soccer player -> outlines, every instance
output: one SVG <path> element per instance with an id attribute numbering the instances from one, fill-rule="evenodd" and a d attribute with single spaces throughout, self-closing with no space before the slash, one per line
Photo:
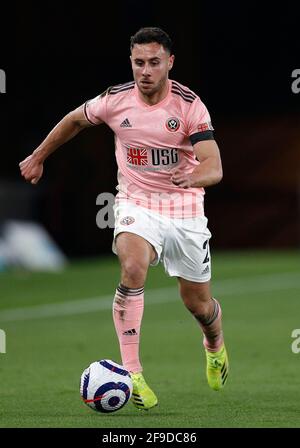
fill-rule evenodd
<path id="1" fill-rule="evenodd" d="M 121 268 L 121 277 L 113 302 L 113 319 L 120 346 L 122 363 L 131 374 L 133 382 L 133 404 L 140 409 L 149 409 L 158 404 L 157 397 L 145 381 L 139 355 L 140 332 L 144 305 L 144 286 L 149 266 L 162 261 L 168 274 L 178 278 L 180 294 L 185 305 L 201 327 L 207 362 L 206 374 L 209 386 L 215 390 L 221 390 L 227 381 L 228 371 L 228 359 L 223 338 L 220 303 L 211 295 L 210 283 L 211 273 L 209 242 L 211 234 L 207 227 L 207 219 L 204 214 L 204 188 L 218 183 L 222 178 L 222 165 L 219 150 L 214 136 L 209 113 L 201 100 L 193 91 L 176 81 L 169 79 L 169 73 L 174 63 L 171 38 L 160 28 L 148 27 L 139 30 L 131 39 L 131 62 L 134 81 L 113 86 L 69 113 L 57 124 L 41 144 L 20 165 L 21 173 L 27 181 L 36 184 L 42 176 L 44 161 L 51 153 L 85 128 L 105 123 L 114 131 L 116 155 L 118 167 L 118 183 L 115 207 L 115 224 L 113 250 L 118 256 Z"/>

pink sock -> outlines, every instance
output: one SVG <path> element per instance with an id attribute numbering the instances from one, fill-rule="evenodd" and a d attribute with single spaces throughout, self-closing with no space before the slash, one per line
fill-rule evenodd
<path id="1" fill-rule="evenodd" d="M 220 305 L 217 300 L 212 298 L 214 302 L 214 308 L 212 314 L 204 321 L 202 318 L 201 320 L 197 319 L 202 329 L 204 337 L 203 342 L 204 347 L 209 351 L 214 352 L 219 351 L 224 342 L 222 328 L 222 323 L 221 319 L 222 317 L 222 313 Z"/>
<path id="2" fill-rule="evenodd" d="M 140 330 L 144 306 L 144 288 L 128 288 L 120 283 L 116 291 L 113 304 L 113 318 L 116 331 L 119 340 L 122 363 L 126 370 L 136 373 L 142 371 L 142 367 L 139 358 L 139 350 Z"/>

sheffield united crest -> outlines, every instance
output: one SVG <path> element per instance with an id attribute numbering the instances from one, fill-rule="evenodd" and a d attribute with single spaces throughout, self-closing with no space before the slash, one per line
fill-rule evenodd
<path id="1" fill-rule="evenodd" d="M 171 117 L 166 120 L 166 128 L 171 132 L 175 132 L 179 129 L 180 125 L 180 122 L 178 118 L 174 117 Z"/>

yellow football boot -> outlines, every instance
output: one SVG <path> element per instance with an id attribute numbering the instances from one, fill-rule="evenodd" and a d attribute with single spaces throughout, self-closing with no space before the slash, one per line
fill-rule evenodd
<path id="1" fill-rule="evenodd" d="M 158 400 L 156 396 L 146 383 L 142 373 L 131 373 L 130 375 L 132 380 L 133 386 L 133 390 L 131 399 L 133 403 L 138 409 L 143 410 L 148 410 L 157 405 L 158 404 Z"/>
<path id="2" fill-rule="evenodd" d="M 209 386 L 214 390 L 218 391 L 222 389 L 226 385 L 229 370 L 229 366 L 228 357 L 224 344 L 218 352 L 211 352 L 205 349 L 207 362 L 207 378 Z"/>

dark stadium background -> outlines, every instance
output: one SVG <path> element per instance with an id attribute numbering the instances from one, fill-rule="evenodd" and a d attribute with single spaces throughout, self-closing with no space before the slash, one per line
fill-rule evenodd
<path id="1" fill-rule="evenodd" d="M 3 6 L 0 22 L 1 27 L 0 68 L 6 71 L 8 93 L 0 95 L 1 130 L 0 135 L 1 156 L 0 169 L 0 224 L 11 218 L 35 220 L 43 224 L 69 257 L 92 256 L 110 252 L 112 230 L 99 230 L 96 225 L 96 196 L 102 192 L 115 192 L 116 170 L 112 132 L 104 126 L 86 130 L 50 157 L 45 164 L 45 175 L 37 187 L 25 184 L 19 174 L 18 163 L 34 149 L 61 118 L 72 109 L 105 90 L 108 86 L 132 80 L 129 59 L 129 37 L 142 26 L 160 26 L 173 37 L 176 62 L 170 77 L 188 86 L 200 96 L 210 111 L 223 160 L 224 178 L 221 184 L 207 189 L 206 209 L 215 249 L 258 248 L 287 248 L 300 247 L 300 126 L 299 114 L 300 95 L 292 92 L 292 71 L 300 68 L 299 9 L 296 3 L 232 2 L 152 2 L 122 1 L 118 2 L 42 3 L 27 1 L 12 4 L 6 12 Z"/>

